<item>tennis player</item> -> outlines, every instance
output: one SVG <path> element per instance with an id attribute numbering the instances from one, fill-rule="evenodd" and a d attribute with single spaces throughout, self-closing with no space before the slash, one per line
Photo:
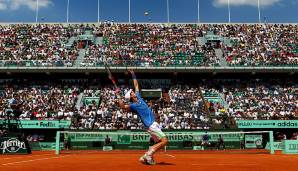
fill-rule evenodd
<path id="1" fill-rule="evenodd" d="M 161 130 L 159 125 L 155 120 L 155 116 L 151 109 L 144 101 L 141 97 L 139 89 L 138 81 L 137 80 L 134 71 L 130 70 L 129 72 L 130 72 L 132 76 L 135 89 L 135 91 L 134 92 L 131 88 L 128 92 L 125 93 L 125 99 L 130 100 L 130 104 L 126 104 L 122 101 L 124 100 L 119 99 L 119 107 L 125 110 L 135 112 L 140 118 L 142 122 L 146 128 L 148 133 L 151 135 L 154 140 L 156 144 L 151 147 L 140 159 L 140 163 L 141 162 L 145 164 L 154 165 L 155 163 L 153 156 L 154 153 L 168 144 L 168 140 L 166 136 Z"/>

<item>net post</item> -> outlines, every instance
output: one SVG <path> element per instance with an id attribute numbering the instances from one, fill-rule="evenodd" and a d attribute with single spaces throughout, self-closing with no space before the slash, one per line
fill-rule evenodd
<path id="1" fill-rule="evenodd" d="M 270 150 L 270 154 L 275 154 L 274 147 L 274 142 L 273 131 L 269 131 L 269 138 Z"/>
<path id="2" fill-rule="evenodd" d="M 60 131 L 57 131 L 56 134 L 56 141 L 55 145 L 56 143 L 55 148 L 55 154 L 58 155 L 60 154 Z"/>

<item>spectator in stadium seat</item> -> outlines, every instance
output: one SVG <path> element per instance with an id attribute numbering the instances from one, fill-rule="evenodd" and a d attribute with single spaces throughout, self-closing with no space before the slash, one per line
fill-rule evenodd
<path id="1" fill-rule="evenodd" d="M 298 140 L 298 132 L 294 132 L 292 135 L 291 140 Z"/>
<path id="2" fill-rule="evenodd" d="M 161 100 L 153 101 L 155 112 L 159 114 L 160 124 L 163 129 L 208 129 L 215 125 L 226 126 L 227 128 L 240 119 L 292 119 L 296 117 L 298 109 L 298 97 L 295 92 L 298 87 L 297 82 L 293 81 L 269 80 L 259 80 L 251 79 L 249 80 L 220 80 L 206 81 L 202 83 L 204 86 L 198 84 L 172 85 L 164 92 L 168 96 L 167 100 Z M 116 98 L 111 85 L 99 86 L 98 82 L 95 87 L 90 83 L 50 83 L 46 81 L 24 81 L 1 83 L 0 90 L 0 102 L 3 104 L 0 107 L 0 120 L 5 119 L 5 111 L 9 109 L 4 104 L 16 94 L 20 102 L 22 111 L 19 118 L 22 120 L 31 120 L 35 119 L 44 120 L 68 120 L 72 121 L 71 129 L 144 129 L 137 116 L 130 112 L 122 111 L 115 103 Z M 198 88 L 202 86 L 202 92 L 207 93 L 216 94 L 221 98 L 221 94 L 226 104 L 225 106 L 215 103 L 212 105 L 211 112 L 217 117 L 211 118 L 205 110 Z M 82 104 L 76 107 L 79 94 L 89 97 L 100 97 L 101 99 L 99 106 L 93 105 L 90 106 Z M 129 87 L 120 86 L 122 93 Z"/>

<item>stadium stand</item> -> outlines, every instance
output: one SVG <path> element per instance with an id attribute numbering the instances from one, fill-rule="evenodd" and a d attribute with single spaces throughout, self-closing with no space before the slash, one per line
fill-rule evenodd
<path id="1" fill-rule="evenodd" d="M 76 59 L 78 51 L 75 45 L 68 47 L 65 46 L 67 42 L 71 37 L 76 35 L 75 30 L 76 26 L 65 26 L 57 24 L 51 25 L 34 25 L 19 24 L 15 25 L 6 25 L 0 26 L 0 55 L 1 65 L 9 67 L 18 66 L 27 66 L 25 67 L 40 66 L 44 67 L 51 66 L 72 66 L 74 61 Z"/>
<path id="2" fill-rule="evenodd" d="M 104 23 L 100 24 L 38 24 L 34 25 L 28 24 L 0 25 L 0 67 L 102 67 L 105 60 L 112 66 L 165 67 L 190 67 L 195 66 L 216 67 L 220 66 L 229 67 L 241 66 L 245 67 L 298 66 L 298 42 L 297 37 L 298 27 L 294 24 L 204 24 L 200 25 L 190 24 L 125 24 Z M 297 81 L 283 82 L 272 80 L 239 79 L 235 80 L 214 81 L 188 85 L 174 84 L 166 88 L 161 85 L 156 86 L 161 87 L 165 98 L 151 103 L 157 105 L 152 107 L 158 115 L 162 126 L 166 129 L 191 129 L 210 128 L 212 123 L 221 124 L 232 123 L 236 120 L 243 119 L 291 119 L 297 115 Z M 0 113 L 0 119 L 4 119 L 8 101 L 16 100 L 20 102 L 23 113 L 20 115 L 20 119 L 29 120 L 72 120 L 72 129 L 141 129 L 141 124 L 135 114 L 127 113 L 122 117 L 122 112 L 115 103 L 115 97 L 111 86 L 78 82 L 61 83 L 41 81 L 27 81 L 13 82 L 2 80 L 0 95 L 1 106 Z M 206 107 L 199 95 L 200 88 L 206 103 Z M 122 87 L 123 93 L 128 87 Z"/>
<path id="3" fill-rule="evenodd" d="M 160 24 L 153 25 L 145 24 L 115 24 L 110 27 L 106 28 L 104 34 L 106 41 L 105 45 L 107 49 L 105 56 L 112 57 L 114 62 L 123 64 L 123 60 L 126 66 L 211 66 L 218 65 L 219 61 L 214 51 L 213 47 L 206 45 L 200 45 L 197 39 L 200 33 L 200 29 L 195 25 L 174 25 L 168 26 Z"/>
<path id="4" fill-rule="evenodd" d="M 103 23 L 95 25 L 84 25 L 72 24 L 68 25 L 56 24 L 41 24 L 31 25 L 27 24 L 5 25 L 0 25 L 0 66 L 12 67 L 16 66 L 29 67 L 49 67 L 53 66 L 64 67 L 70 67 L 77 63 L 82 67 L 91 66 L 102 66 L 103 59 L 107 60 L 114 66 L 166 67 L 217 66 L 225 66 L 225 60 L 229 66 L 298 66 L 298 54 L 297 25 L 293 24 L 206 24 L 199 25 L 191 24 L 125 24 Z M 222 57 L 224 62 L 219 62 Z M 80 57 L 80 51 L 84 54 Z M 216 49 L 220 52 L 216 54 Z"/>
<path id="5" fill-rule="evenodd" d="M 226 26 L 222 29 L 230 30 L 224 34 L 232 41 L 230 46 L 225 45 L 224 47 L 226 55 L 226 59 L 231 66 L 268 66 L 266 67 L 275 66 L 297 66 L 298 64 L 297 41 L 298 43 L 297 36 L 298 29 L 297 25 L 290 25 L 276 24 L 272 25 L 232 25 Z"/>
<path id="6" fill-rule="evenodd" d="M 236 120 L 243 119 L 294 119 L 298 113 L 298 98 L 297 93 L 298 83 L 294 81 L 266 80 L 242 80 L 222 80 L 204 81 L 200 84 L 182 85 L 178 84 L 169 86 L 169 89 L 163 89 L 163 98 L 156 100 L 147 100 L 158 117 L 159 121 L 164 129 L 207 129 L 215 125 L 232 125 Z M 38 81 L 18 80 L 17 82 L 7 81 L 2 81 L 0 99 L 1 104 L 0 115 L 0 119 L 5 119 L 5 112 L 10 106 L 5 104 L 12 104 L 14 100 L 21 104 L 22 113 L 20 115 L 20 120 L 72 120 L 72 129 L 143 129 L 142 125 L 136 114 L 131 113 L 120 110 L 116 102 L 116 97 L 113 88 L 109 85 L 102 85 L 97 82 L 84 82 L 74 81 L 49 83 L 45 81 Z M 201 87 L 203 96 L 207 102 L 208 111 L 206 110 L 198 87 Z M 129 88 L 128 87 L 121 86 L 122 94 Z"/>
<path id="7" fill-rule="evenodd" d="M 29 83 L 23 82 L 17 85 L 11 84 L 1 85 L 1 95 L 0 100 L 2 105 L 0 117 L 3 119 L 5 115 L 6 109 L 9 109 L 15 100 L 19 104 L 21 104 L 20 109 L 22 112 L 19 117 L 20 119 L 29 120 L 47 120 L 62 119 L 66 119 L 70 120 L 73 114 L 73 107 L 76 101 L 78 93 L 78 88 L 74 86 L 68 85 L 63 87 L 59 85 L 46 82 L 40 83 L 31 82 Z"/>

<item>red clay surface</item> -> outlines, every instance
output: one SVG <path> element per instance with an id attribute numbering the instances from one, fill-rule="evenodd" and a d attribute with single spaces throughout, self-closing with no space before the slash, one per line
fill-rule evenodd
<path id="1" fill-rule="evenodd" d="M 88 151 L 63 154 L 56 156 L 53 151 L 41 152 L 33 152 L 33 154 L 27 155 L 0 155 L 0 171 L 81 171 L 85 170 L 92 171 L 169 171 L 193 171 L 197 170 L 208 171 L 272 171 L 283 171 L 298 170 L 298 155 L 286 155 L 278 153 L 273 155 L 267 154 L 259 154 L 255 151 L 245 151 L 174 151 L 160 152 L 155 155 L 156 165 L 151 166 L 142 164 L 138 162 L 139 157 L 145 152 L 143 151 L 113 151 L 109 152 L 95 151 Z"/>

